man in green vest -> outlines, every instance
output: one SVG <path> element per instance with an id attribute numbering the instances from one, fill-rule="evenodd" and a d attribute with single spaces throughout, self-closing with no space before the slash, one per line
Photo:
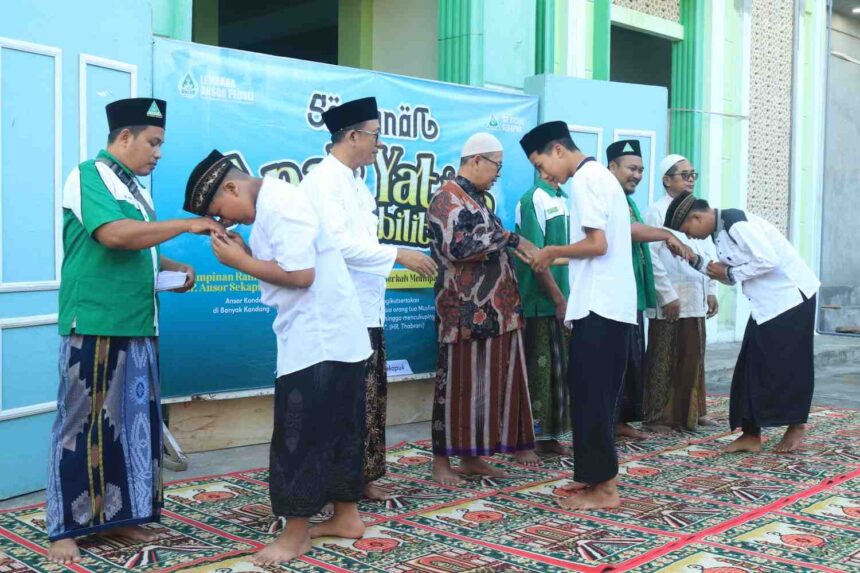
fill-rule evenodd
<path id="1" fill-rule="evenodd" d="M 647 243 L 632 241 L 633 264 L 637 296 L 637 327 L 632 329 L 633 337 L 629 346 L 629 353 L 624 378 L 624 386 L 623 399 L 619 405 L 617 434 L 635 438 L 645 438 L 644 434 L 632 427 L 628 423 L 643 420 L 644 364 L 645 351 L 644 332 L 644 311 L 656 307 L 656 295 L 650 250 Z M 639 140 L 620 140 L 607 147 L 606 152 L 609 170 L 614 174 L 624 191 L 629 208 L 631 223 L 643 223 L 643 219 L 632 197 L 643 176 L 644 171 Z"/>
<path id="2" fill-rule="evenodd" d="M 46 509 L 50 562 L 67 564 L 81 560 L 75 538 L 97 533 L 124 537 L 141 543 L 155 541 L 155 532 L 139 526 L 159 520 L 161 504 L 162 423 L 159 396 L 158 345 L 158 275 L 161 270 L 185 273 L 185 282 L 176 290 L 183 293 L 194 286 L 195 270 L 160 254 L 159 245 L 183 233 L 225 234 L 222 226 L 208 218 L 156 221 L 152 197 L 136 177 L 151 174 L 161 156 L 166 115 L 166 101 L 150 98 L 133 98 L 113 102 L 106 107 L 109 129 L 108 146 L 95 159 L 83 162 L 70 173 L 63 192 L 63 259 L 59 297 L 60 373 L 57 416 L 52 429 Z"/>
<path id="3" fill-rule="evenodd" d="M 559 442 L 559 438 L 570 430 L 570 407 L 566 377 L 567 363 L 567 342 L 563 323 L 569 294 L 568 265 L 554 265 L 546 272 L 537 274 L 523 261 L 515 259 L 515 266 L 526 325 L 524 341 L 528 379 L 537 451 L 543 453 L 555 453 L 570 456 L 573 451 Z M 568 197 L 558 184 L 552 184 L 543 179 L 538 179 L 534 186 L 522 196 L 515 210 L 516 233 L 532 242 L 539 248 L 552 245 L 566 245 L 570 244 Z"/>

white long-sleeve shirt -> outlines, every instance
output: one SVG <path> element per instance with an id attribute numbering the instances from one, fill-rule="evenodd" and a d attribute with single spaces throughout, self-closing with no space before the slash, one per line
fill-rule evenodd
<path id="1" fill-rule="evenodd" d="M 318 197 L 322 224 L 335 243 L 339 246 L 358 294 L 367 328 L 384 326 L 386 280 L 394 266 L 397 253 L 396 247 L 379 244 L 377 207 L 374 197 L 363 180 L 355 172 L 332 155 L 328 155 L 310 171 L 300 184 L 301 189 Z"/>
<path id="2" fill-rule="evenodd" d="M 796 250 L 780 231 L 770 223 L 755 215 L 734 209 L 717 212 L 714 238 L 718 260 L 729 267 L 730 277 L 733 281 L 741 283 L 743 293 L 750 299 L 752 317 L 759 325 L 802 303 L 803 297 L 810 298 L 819 290 L 820 281 L 801 258 Z M 695 267 L 703 273 L 707 270 L 708 258 L 700 257 Z"/>
<path id="3" fill-rule="evenodd" d="M 716 294 L 716 282 L 692 268 L 684 259 L 674 256 L 664 242 L 653 242 L 649 244 L 651 250 L 653 271 L 658 307 L 651 318 L 663 319 L 662 306 L 680 300 L 680 318 L 704 318 L 708 313 L 707 296 Z M 703 240 L 691 239 L 682 233 L 673 232 L 677 238 L 699 255 L 708 260 L 716 259 L 714 242 L 709 238 Z M 666 194 L 664 197 L 650 206 L 645 218 L 645 223 L 651 226 L 662 228 L 669 205 L 673 198 Z"/>

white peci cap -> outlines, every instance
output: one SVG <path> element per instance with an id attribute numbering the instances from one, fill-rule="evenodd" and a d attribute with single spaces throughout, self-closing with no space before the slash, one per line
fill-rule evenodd
<path id="1" fill-rule="evenodd" d="M 676 164 L 681 161 L 685 160 L 687 159 L 683 156 L 675 154 L 671 154 L 667 156 L 660 162 L 658 170 L 659 175 L 661 178 Z"/>
<path id="2" fill-rule="evenodd" d="M 468 139 L 463 147 L 461 154 L 461 158 L 468 157 L 481 154 L 499 152 L 503 152 L 503 147 L 500 141 L 494 135 L 484 132 L 478 132 Z"/>

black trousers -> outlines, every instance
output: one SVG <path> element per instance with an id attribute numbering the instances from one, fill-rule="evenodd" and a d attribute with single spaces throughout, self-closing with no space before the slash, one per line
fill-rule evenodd
<path id="1" fill-rule="evenodd" d="M 359 501 L 363 490 L 363 461 L 365 430 L 365 362 L 351 363 L 327 361 L 278 378 L 275 385 L 275 418 L 270 453 L 270 493 L 273 512 L 278 517 L 309 517 L 315 515 L 330 501 Z"/>
<path id="2" fill-rule="evenodd" d="M 573 429 L 574 463 L 574 479 L 580 483 L 597 484 L 611 479 L 618 474 L 618 459 L 615 447 L 615 429 L 623 387 L 623 379 L 626 367 L 633 325 L 607 319 L 591 312 L 588 316 L 573 322 L 569 351 L 568 381 L 570 394 Z"/>
<path id="3" fill-rule="evenodd" d="M 816 305 L 816 295 L 795 306 L 761 325 L 749 319 L 732 380 L 730 404 L 730 429 L 741 427 L 747 433 L 758 435 L 763 427 L 771 427 L 805 423 L 808 417 L 814 389 L 814 325 Z"/>

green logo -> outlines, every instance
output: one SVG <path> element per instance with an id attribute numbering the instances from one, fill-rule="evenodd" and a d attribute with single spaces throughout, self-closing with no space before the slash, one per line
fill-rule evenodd
<path id="1" fill-rule="evenodd" d="M 157 104 L 157 103 L 154 99 L 149 109 L 146 114 L 148 118 L 149 117 L 163 119 L 162 113 Z"/>

